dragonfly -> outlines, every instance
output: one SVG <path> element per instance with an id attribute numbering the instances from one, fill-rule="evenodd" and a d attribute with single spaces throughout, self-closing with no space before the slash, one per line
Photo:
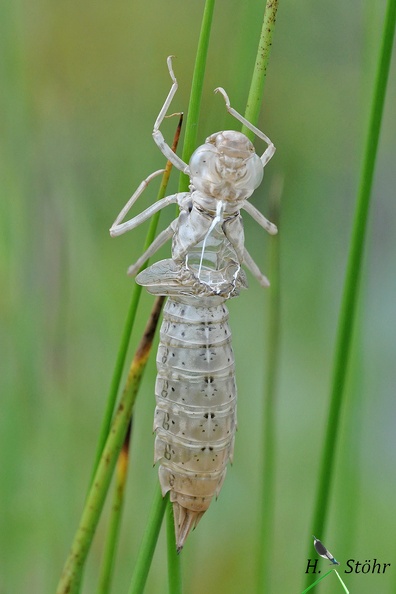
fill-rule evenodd
<path id="1" fill-rule="evenodd" d="M 226 301 L 239 295 L 241 289 L 247 288 L 246 275 L 242 267 L 246 267 L 263 287 L 269 286 L 269 282 L 245 247 L 241 210 L 246 211 L 265 231 L 274 236 L 278 228 L 248 201 L 263 179 L 263 170 L 274 154 L 275 147 L 268 137 L 233 108 L 225 90 L 220 87 L 214 90 L 223 97 L 227 112 L 268 145 L 260 157 L 251 142 L 242 132 L 227 130 L 211 134 L 186 163 L 167 144 L 160 129 L 178 87 L 170 55 L 167 64 L 172 86 L 154 124 L 153 138 L 164 157 L 190 178 L 189 190 L 165 197 L 125 222 L 128 212 L 152 180 L 163 173 L 164 169 L 152 172 L 139 186 L 120 212 L 110 230 L 111 237 L 115 237 L 134 229 L 166 206 L 177 204 L 180 215 L 161 233 L 127 272 L 152 294 L 168 296 L 164 311 L 157 356 L 156 403 L 154 420 L 155 442 L 155 462 L 159 464 L 159 479 L 163 496 L 169 492 L 173 506 L 177 552 L 181 551 L 191 530 L 196 526 L 214 498 L 218 496 L 224 481 L 228 462 L 232 461 L 235 440 L 237 391 L 235 377 L 235 364 Z M 172 240 L 171 257 L 157 262 L 137 274 L 144 263 L 158 251 L 168 240 Z"/>
<path id="2" fill-rule="evenodd" d="M 341 565 L 327 549 L 319 539 L 317 539 L 313 534 L 314 541 L 314 545 L 315 549 L 320 556 L 324 558 L 329 560 L 333 565 Z"/>

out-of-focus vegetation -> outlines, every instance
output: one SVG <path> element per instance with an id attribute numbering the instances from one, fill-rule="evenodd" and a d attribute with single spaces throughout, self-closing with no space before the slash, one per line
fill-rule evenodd
<path id="1" fill-rule="evenodd" d="M 170 86 L 165 58 L 172 53 L 180 87 L 172 109 L 186 109 L 203 2 L 155 1 L 148 3 L 5 1 L 0 9 L 1 83 L 1 209 L 0 230 L 2 410 L 0 417 L 1 478 L 0 593 L 50 593 L 54 590 L 84 502 L 103 410 L 132 286 L 124 271 L 140 255 L 146 227 L 115 240 L 109 239 L 108 227 L 140 181 L 165 162 L 151 139 L 152 126 Z M 268 193 L 277 174 L 285 176 L 281 221 L 282 342 L 277 429 L 277 492 L 272 593 L 301 591 L 306 567 L 307 533 L 310 524 L 327 408 L 334 339 L 372 83 L 383 14 L 383 3 L 298 3 L 284 0 L 279 9 L 260 125 L 278 149 L 252 202 L 266 213 Z M 394 199 L 395 76 L 390 81 L 378 163 L 349 388 L 349 405 L 343 416 L 330 523 L 325 543 L 341 562 L 351 558 L 392 563 L 395 555 L 395 437 L 396 333 L 394 256 L 396 245 L 396 207 Z M 267 294 L 250 278 L 250 289 L 230 304 L 239 394 L 239 425 L 235 457 L 218 502 L 212 505 L 182 553 L 185 589 L 189 594 L 253 592 L 256 557 L 260 440 Z M 227 90 L 234 106 L 243 112 L 257 46 L 262 10 L 255 1 L 219 0 L 215 12 L 198 142 L 214 131 L 236 127 L 212 89 L 220 85 Z M 126 592 L 158 476 L 152 467 L 153 439 L 151 435 L 155 363 L 150 363 L 136 409 L 128 494 L 113 592 Z M 385 575 L 345 575 L 347 586 L 361 594 L 394 592 L 396 571 L 392 566 Z M 85 574 L 85 592 L 95 592 L 106 524 L 103 516 Z M 245 216 L 246 244 L 264 270 L 269 237 Z M 165 538 L 161 537 L 147 587 L 148 594 L 166 591 Z M 146 295 L 132 341 L 136 344 L 153 300 Z M 150 187 L 133 212 L 141 210 L 153 200 L 157 189 Z M 327 579 L 319 586 L 324 593 L 334 591 L 336 580 Z M 167 138 L 173 137 L 174 118 L 163 125 Z M 161 220 L 164 227 L 174 215 L 172 207 Z M 168 193 L 177 188 L 175 175 Z M 169 244 L 158 256 L 169 254 Z"/>

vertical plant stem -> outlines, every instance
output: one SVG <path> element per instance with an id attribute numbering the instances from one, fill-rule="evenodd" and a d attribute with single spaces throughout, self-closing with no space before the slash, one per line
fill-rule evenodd
<path id="1" fill-rule="evenodd" d="M 117 463 L 115 482 L 107 536 L 105 543 L 98 588 L 98 594 L 109 594 L 114 567 L 116 551 L 119 535 L 123 508 L 126 485 L 128 470 L 130 443 L 132 430 L 133 416 L 132 416 Z"/>
<path id="2" fill-rule="evenodd" d="M 158 298 L 154 307 L 140 344 L 137 350 L 128 375 L 128 389 L 125 389 L 121 399 L 110 430 L 82 515 L 70 552 L 65 564 L 57 590 L 57 594 L 74 594 L 78 590 L 84 565 L 100 516 L 116 462 L 126 435 L 142 374 L 146 365 L 162 305 L 164 299 Z"/>
<path id="3" fill-rule="evenodd" d="M 332 573 L 333 569 L 331 569 L 313 583 L 308 586 L 302 593 L 302 594 L 306 594 L 307 592 L 313 588 L 321 581 L 325 578 L 331 573 Z"/>
<path id="4" fill-rule="evenodd" d="M 195 145 L 196 131 L 202 94 L 203 78 L 205 67 L 215 0 L 206 0 L 204 13 L 198 47 L 189 106 L 183 155 L 183 159 L 188 160 L 192 152 L 191 146 Z M 165 508 L 165 503 L 162 497 L 156 496 L 148 523 L 143 542 L 132 579 L 130 593 L 142 593 L 154 552 Z M 172 585 L 174 593 L 181 592 L 180 563 L 178 556 L 171 558 L 169 553 L 171 559 L 169 580 Z M 181 192 L 186 186 L 181 179 L 179 186 Z M 108 421 L 104 421 L 103 435 L 108 427 Z M 125 355 L 120 353 L 119 358 L 125 360 Z M 186 151 L 186 144 L 191 148 Z M 101 449 L 99 444 L 98 453 Z"/>
<path id="5" fill-rule="evenodd" d="M 206 0 L 198 44 L 187 117 L 182 157 L 184 161 L 188 162 L 196 144 L 197 130 L 204 78 L 215 0 Z M 144 545 L 141 550 L 132 580 L 130 594 L 137 593 L 141 594 L 151 562 L 158 534 L 153 528 L 150 520 L 144 538 Z M 181 580 L 180 555 L 169 557 L 170 563 L 168 570 L 170 587 L 181 588 Z M 156 497 L 153 507 L 151 517 L 162 520 L 165 509 L 164 502 Z M 180 192 L 188 190 L 189 178 L 181 173 L 179 185 Z"/>
<path id="6" fill-rule="evenodd" d="M 142 290 L 141 286 L 135 284 L 133 288 L 131 301 L 129 307 L 122 334 L 107 400 L 105 412 L 102 421 L 96 453 L 90 481 L 91 486 L 97 469 L 110 428 L 114 412 L 115 405 L 127 354 L 131 335 Z M 145 250 L 151 242 L 149 236 L 154 238 L 157 220 L 152 219 L 150 225 L 144 248 Z"/>
<path id="7" fill-rule="evenodd" d="M 186 153 L 186 146 L 194 146 L 196 137 L 196 131 L 202 92 L 204 74 L 214 6 L 214 0 L 206 0 L 196 59 L 186 127 L 186 132 L 183 155 L 183 159 L 189 160 L 192 150 Z M 135 569 L 132 580 L 130 592 L 142 592 L 147 578 L 165 508 L 164 500 L 156 496 L 144 537 L 143 543 Z M 173 594 L 181 593 L 181 574 L 179 557 L 169 552 L 168 556 L 169 562 L 169 581 Z M 107 420 L 104 424 L 103 434 L 105 431 L 105 425 L 109 426 Z M 178 188 L 184 188 L 181 180 Z M 136 315 L 136 309 L 132 315 Z M 170 546 L 170 538 L 167 545 Z M 176 544 L 173 548 L 176 552 Z M 125 361 L 125 355 L 122 356 Z"/>
<path id="8" fill-rule="evenodd" d="M 105 545 L 104 559 L 99 580 L 99 592 L 108 592 L 114 567 L 115 553 L 118 540 L 125 488 L 126 484 L 130 435 L 132 420 L 132 416 L 123 447 L 118 460 L 118 470 L 114 495 L 108 535 Z M 141 286 L 135 283 L 116 361 L 104 416 L 102 422 L 99 440 L 90 482 L 91 488 L 110 428 L 115 405 L 130 339 L 142 290 Z M 168 161 L 163 175 L 157 197 L 157 201 L 164 197 L 173 165 Z M 152 217 L 144 246 L 144 252 L 154 239 L 159 219 L 160 211 Z M 176 152 L 180 136 L 183 118 L 181 113 L 171 149 Z M 82 567 L 76 579 L 76 594 L 79 592 L 79 585 L 82 580 Z M 132 374 L 128 374 L 127 383 L 124 391 L 128 391 L 132 387 L 128 384 Z M 145 269 L 148 265 L 148 260 L 140 269 Z"/>
<path id="9" fill-rule="evenodd" d="M 270 574 L 274 525 L 276 438 L 276 397 L 279 361 L 280 325 L 280 246 L 278 237 L 273 237 L 270 242 L 269 253 L 269 276 L 271 283 L 269 294 L 268 314 L 266 320 L 268 328 L 267 335 L 267 355 L 265 365 L 265 376 L 263 418 L 262 425 L 263 429 L 261 482 L 261 521 L 259 525 L 259 536 L 257 578 L 257 592 L 269 594 L 271 587 L 271 579 Z M 279 224 L 280 199 L 282 193 L 283 179 L 276 178 L 270 194 L 270 220 L 277 225 Z"/>
<path id="10" fill-rule="evenodd" d="M 130 420 L 132 409 L 140 380 L 139 373 L 131 368 L 127 381 L 131 380 L 130 390 L 125 390 L 117 413 L 113 423 L 112 439 L 109 438 L 112 417 L 133 325 L 142 288 L 136 284 L 134 291 L 122 337 L 103 421 L 87 498 L 78 529 L 60 579 L 57 592 L 64 592 L 70 594 L 77 594 L 80 588 L 85 561 L 92 541 L 109 486 L 114 467 Z M 171 162 L 167 162 L 159 191 L 158 199 L 164 197 L 172 166 Z M 152 219 L 146 241 L 145 248 L 154 240 L 159 212 L 157 216 Z M 171 149 L 176 150 L 180 134 L 183 117 L 181 114 Z M 107 446 L 107 467 L 100 470 L 100 466 L 103 460 Z M 92 500 L 96 503 L 89 509 Z M 97 481 L 99 474 L 101 480 Z"/>
<path id="11" fill-rule="evenodd" d="M 174 516 L 173 509 L 173 505 L 168 497 L 167 510 L 167 546 L 168 568 L 168 574 L 169 594 L 182 594 L 182 580 L 181 571 L 180 556 L 177 552 L 177 548 L 175 534 Z"/>
<path id="12" fill-rule="evenodd" d="M 137 561 L 135 566 L 129 591 L 129 594 L 142 594 L 144 590 L 145 585 L 151 564 L 159 534 L 164 514 L 168 499 L 168 497 L 162 497 L 162 495 L 159 484 L 157 484 L 155 496 L 147 523 L 143 539 L 139 552 Z"/>
<path id="13" fill-rule="evenodd" d="M 136 317 L 137 310 L 142 290 L 141 286 L 135 283 L 130 304 L 121 339 L 108 396 L 105 412 L 102 422 L 91 478 L 90 485 L 92 485 L 93 479 L 98 466 L 109 431 L 123 371 L 132 331 Z M 159 211 L 152 217 L 143 250 L 143 252 L 147 249 L 154 239 L 156 234 L 160 213 Z M 172 164 L 168 161 L 166 165 L 157 197 L 157 200 L 162 199 L 165 195 L 172 167 Z M 183 114 L 181 114 L 171 148 L 175 153 L 177 148 L 180 136 L 183 119 Z M 148 260 L 139 270 L 144 270 L 148 265 Z"/>
<path id="14" fill-rule="evenodd" d="M 271 50 L 273 34 L 278 6 L 278 0 L 267 0 L 264 15 L 263 22 L 255 64 L 245 112 L 245 117 L 250 123 L 257 125 L 263 97 L 265 79 Z M 242 132 L 252 141 L 255 135 L 243 125 Z"/>
<path id="15" fill-rule="evenodd" d="M 204 10 L 197 50 L 187 116 L 185 136 L 183 147 L 182 158 L 185 162 L 188 162 L 196 146 L 198 125 L 204 78 L 209 44 L 211 27 L 215 3 L 215 0 L 206 0 Z M 189 177 L 182 173 L 180 177 L 179 188 L 179 192 L 188 191 Z"/>
<path id="16" fill-rule="evenodd" d="M 336 450 L 339 424 L 342 409 L 354 321 L 358 297 L 363 255 L 371 193 L 388 77 L 390 65 L 396 18 L 396 0 L 388 0 L 386 11 L 381 47 L 374 86 L 374 90 L 370 113 L 368 130 L 363 160 L 350 248 L 338 325 L 328 421 L 324 444 L 312 526 L 310 532 L 323 537 L 326 525 L 334 468 L 334 459 Z M 307 583 L 313 578 L 308 575 Z"/>
<path id="17" fill-rule="evenodd" d="M 256 571 L 257 592 L 269 592 L 270 583 L 269 574 L 271 558 L 274 507 L 275 499 L 275 407 L 276 385 L 279 362 L 280 310 L 279 275 L 279 243 L 276 238 L 272 238 L 270 246 L 270 275 L 271 283 L 269 308 L 267 320 L 268 325 L 267 356 L 264 394 L 263 421 L 262 464 L 261 474 L 262 478 L 261 495 L 261 503 L 259 528 L 258 559 Z M 278 6 L 278 0 L 267 0 L 263 18 L 263 23 L 244 117 L 251 123 L 256 126 L 258 122 L 263 96 L 265 79 L 271 50 L 273 34 Z M 272 194 L 272 209 L 271 218 L 276 224 L 279 217 L 279 203 L 283 182 L 279 182 Z M 241 131 L 253 141 L 254 133 L 243 126 Z"/>

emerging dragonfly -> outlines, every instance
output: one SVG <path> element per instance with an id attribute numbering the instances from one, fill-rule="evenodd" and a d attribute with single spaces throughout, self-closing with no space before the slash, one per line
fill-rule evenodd
<path id="1" fill-rule="evenodd" d="M 168 240 L 172 238 L 172 257 L 154 264 L 137 275 L 136 282 L 146 287 L 151 294 L 169 296 L 164 312 L 157 357 L 156 404 L 154 426 L 155 434 L 155 462 L 159 462 L 159 477 L 163 496 L 169 491 L 174 511 L 177 550 L 181 550 L 191 529 L 195 527 L 214 497 L 218 495 L 224 480 L 228 461 L 232 461 L 236 423 L 236 392 L 234 359 L 225 301 L 238 295 L 241 288 L 248 287 L 242 265 L 246 266 L 263 287 L 270 284 L 245 248 L 243 226 L 240 210 L 244 210 L 270 234 L 276 234 L 278 229 L 247 201 L 263 179 L 263 168 L 275 153 L 275 147 L 267 136 L 232 108 L 226 92 L 221 88 L 216 89 L 224 98 L 228 112 L 269 145 L 260 158 L 249 139 L 238 131 L 224 131 L 211 134 L 204 144 L 198 147 L 187 164 L 175 154 L 165 141 L 160 129 L 178 86 L 172 67 L 172 59 L 168 56 L 167 65 L 173 84 L 154 125 L 153 138 L 163 155 L 178 169 L 190 177 L 190 190 L 163 198 L 132 219 L 123 222 L 125 216 L 152 179 L 163 173 L 163 169 L 153 173 L 142 182 L 117 217 L 110 230 L 111 236 L 115 237 L 138 226 L 164 207 L 177 202 L 181 213 L 153 242 L 127 273 L 134 276 L 143 264 Z"/>

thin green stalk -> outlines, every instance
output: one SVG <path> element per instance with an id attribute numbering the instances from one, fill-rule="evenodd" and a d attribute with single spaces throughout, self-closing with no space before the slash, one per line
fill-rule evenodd
<path id="1" fill-rule="evenodd" d="M 304 594 L 313 588 L 321 581 L 331 573 L 336 573 L 337 577 L 341 583 L 346 594 L 350 594 L 349 591 L 346 586 L 336 569 L 330 569 L 328 572 L 319 578 L 313 583 L 306 588 L 302 593 L 303 594 Z"/>
<path id="2" fill-rule="evenodd" d="M 109 431 L 114 411 L 117 396 L 125 363 L 131 335 L 135 320 L 138 306 L 142 290 L 142 286 L 135 284 L 133 289 L 132 296 L 120 343 L 107 400 L 106 408 L 102 422 L 90 483 L 92 486 L 93 478 L 98 466 Z M 143 250 L 143 253 L 155 239 L 160 213 L 159 211 L 151 219 Z M 157 200 L 162 199 L 165 195 L 172 167 L 171 163 L 167 162 L 158 193 Z M 181 114 L 171 149 L 175 152 L 179 141 L 183 118 L 183 114 Z M 143 270 L 148 266 L 149 260 L 139 269 Z"/>
<path id="3" fill-rule="evenodd" d="M 280 248 L 279 237 L 271 238 L 269 249 L 269 276 L 271 284 L 269 294 L 268 313 L 266 317 L 267 333 L 267 355 L 265 365 L 265 376 L 263 418 L 262 423 L 263 429 L 261 483 L 261 520 L 259 524 L 259 533 L 257 579 L 257 592 L 269 594 L 271 586 L 270 570 L 272 563 L 272 549 L 274 526 L 276 450 L 276 398 L 279 363 L 280 339 Z M 277 178 L 270 194 L 270 220 L 279 225 L 280 198 L 282 193 L 283 180 Z"/>
<path id="4" fill-rule="evenodd" d="M 114 412 L 115 405 L 127 354 L 131 335 L 135 320 L 142 289 L 140 285 L 135 284 L 133 288 L 131 301 L 129 307 L 122 334 L 112 378 L 106 404 L 105 412 L 102 420 L 96 452 L 89 485 L 91 486 L 97 469 L 110 428 Z M 158 222 L 158 217 L 155 215 L 151 221 L 144 247 L 145 250 L 155 236 L 156 227 Z M 159 193 L 159 198 L 166 194 L 160 195 Z M 144 269 L 148 263 L 141 268 Z"/>
<path id="5" fill-rule="evenodd" d="M 265 78 L 271 50 L 273 34 L 278 6 L 278 0 L 267 0 L 264 15 L 263 22 L 255 64 L 245 112 L 245 118 L 254 125 L 257 125 L 263 97 Z M 255 135 L 243 125 L 242 132 L 252 141 Z"/>
<path id="6" fill-rule="evenodd" d="M 105 413 L 103 419 L 95 458 L 90 481 L 91 488 L 110 429 L 117 395 L 128 348 L 142 289 L 140 285 L 135 284 L 120 344 L 108 397 Z M 121 520 L 122 500 L 117 503 L 117 499 L 121 496 L 121 486 L 117 485 L 114 497 L 112 516 L 110 520 L 110 528 L 107 541 L 105 545 L 105 562 L 102 568 L 100 583 L 104 583 L 112 577 L 105 572 L 111 572 L 113 567 L 113 559 L 110 563 L 112 553 L 114 557 L 119 532 L 116 525 Z M 144 252 L 153 240 L 156 234 L 160 213 L 158 212 L 152 217 L 144 246 Z M 167 162 L 158 193 L 157 201 L 164 197 L 172 168 L 172 164 Z M 181 113 L 171 149 L 176 151 L 180 136 L 183 117 Z M 79 593 L 82 578 L 83 566 L 75 577 L 75 594 Z M 139 270 L 144 270 L 148 265 L 148 260 Z M 120 510 L 117 518 L 116 508 Z M 126 390 L 130 389 L 126 385 Z"/>
<path id="7" fill-rule="evenodd" d="M 180 554 L 177 553 L 177 548 L 175 534 L 174 516 L 173 509 L 173 504 L 168 500 L 166 517 L 167 521 L 167 547 L 168 569 L 168 585 L 169 594 L 182 594 L 182 578 L 181 571 Z"/>
<path id="8" fill-rule="evenodd" d="M 339 574 L 337 570 L 335 568 L 334 571 L 342 585 L 346 594 L 349 594 L 349 591 L 346 586 Z"/>
<path id="9" fill-rule="evenodd" d="M 70 594 L 78 594 L 81 584 L 84 565 L 103 506 L 117 458 L 130 420 L 132 409 L 144 367 L 140 371 L 135 369 L 132 364 L 128 378 L 126 387 L 113 423 L 112 440 L 109 439 L 113 411 L 128 347 L 130 335 L 135 318 L 141 291 L 141 287 L 136 285 L 133 294 L 132 299 L 122 337 L 117 359 L 105 414 L 102 424 L 97 452 L 87 498 L 78 529 L 60 579 L 57 592 L 64 592 Z M 172 167 L 171 163 L 167 162 L 159 190 L 159 199 L 164 196 Z M 150 244 L 155 235 L 159 213 L 152 219 L 146 241 L 145 248 Z M 172 149 L 176 150 L 180 134 L 183 116 L 181 114 L 175 135 Z M 107 466 L 100 473 L 100 467 L 103 461 L 105 457 Z M 95 499 L 95 504 L 89 509 L 91 500 Z M 105 455 L 106 447 L 108 451 L 107 459 Z M 97 481 L 98 474 L 102 480 Z M 120 417 L 117 424 L 117 414 Z M 136 385 L 132 384 L 136 379 Z M 128 381 L 132 382 L 128 387 Z"/>
<path id="10" fill-rule="evenodd" d="M 183 161 L 188 162 L 192 154 L 196 147 L 198 130 L 198 126 L 206 64 L 208 54 L 210 35 L 215 4 L 215 0 L 206 0 L 203 14 L 196 55 L 186 122 L 186 130 L 184 138 L 182 157 Z M 174 533 L 174 525 L 172 503 L 168 502 L 167 531 L 168 571 L 169 594 L 182 594 L 182 583 L 180 555 L 176 555 L 176 541 Z M 187 175 L 181 173 L 179 183 L 179 192 L 187 192 L 190 181 Z"/>
<path id="11" fill-rule="evenodd" d="M 270 246 L 270 275 L 271 283 L 268 316 L 268 340 L 264 395 L 263 420 L 262 468 L 261 473 L 262 478 L 258 552 L 257 575 L 257 592 L 268 592 L 271 584 L 269 573 L 271 562 L 273 524 L 275 497 L 275 405 L 276 389 L 279 361 L 280 313 L 279 272 L 279 241 L 273 237 Z M 244 116 L 249 122 L 256 126 L 258 121 L 263 98 L 264 86 L 272 43 L 273 34 L 278 6 L 278 0 L 268 0 L 265 8 L 261 33 Z M 277 225 L 279 216 L 279 201 L 282 187 L 278 185 L 272 194 L 272 212 L 270 217 Z M 255 134 L 243 126 L 241 131 L 253 141 Z"/>
<path id="12" fill-rule="evenodd" d="M 130 443 L 132 429 L 133 415 L 132 417 L 125 438 L 124 443 L 117 462 L 116 476 L 113 497 L 110 514 L 108 531 L 104 549 L 98 588 L 97 594 L 109 594 L 114 567 L 116 550 L 119 536 L 124 500 L 128 470 Z"/>
<path id="13" fill-rule="evenodd" d="M 197 131 L 203 84 L 215 0 L 206 0 L 198 44 L 187 117 L 182 157 L 184 161 L 188 161 L 196 145 Z M 141 594 L 147 577 L 158 535 L 149 522 L 144 538 L 145 545 L 141 549 L 131 584 L 130 594 L 137 593 Z M 172 557 L 169 569 L 169 586 L 181 588 L 180 555 Z M 151 514 L 161 521 L 166 507 L 162 499 L 156 497 Z M 179 185 L 179 191 L 187 191 L 189 182 L 187 176 L 181 174 Z"/>
<path id="14" fill-rule="evenodd" d="M 209 34 L 214 8 L 214 0 L 208 0 L 206 4 L 198 47 L 187 119 L 186 132 L 182 157 L 184 161 L 188 161 L 196 145 L 198 120 L 209 39 Z M 271 39 L 277 7 L 277 0 L 268 8 L 264 16 L 263 31 L 265 26 L 266 32 L 261 35 L 258 56 L 262 53 L 263 45 L 267 48 L 264 61 L 258 58 L 253 77 L 249 98 L 251 103 L 258 103 L 257 113 L 245 115 L 253 124 L 257 123 L 262 95 L 257 99 L 258 87 L 263 84 L 265 76 L 271 42 L 268 33 L 269 29 Z M 168 554 L 169 576 L 169 589 L 170 593 L 181 591 L 180 572 L 177 572 L 177 556 L 170 551 L 174 547 L 173 524 L 173 513 L 170 509 L 168 516 Z M 179 191 L 185 191 L 188 186 L 188 176 L 181 176 Z M 257 74 L 257 63 L 262 70 L 261 74 Z M 249 100 L 247 108 L 249 110 Z"/>
<path id="15" fill-rule="evenodd" d="M 132 411 L 144 369 L 147 362 L 155 330 L 160 314 L 162 302 L 158 297 L 144 334 L 129 371 L 127 386 L 122 396 L 109 433 L 92 485 L 89 491 L 78 529 L 75 535 L 70 552 L 65 564 L 57 590 L 55 594 L 74 594 L 78 591 L 84 566 L 101 513 L 114 470 L 115 465 L 122 447 L 131 417 Z"/>
<path id="16" fill-rule="evenodd" d="M 308 586 L 302 593 L 302 594 L 306 594 L 307 592 L 313 588 L 321 581 L 325 578 L 331 573 L 333 572 L 333 569 L 331 569 L 313 583 Z"/>
<path id="17" fill-rule="evenodd" d="M 163 498 L 159 484 L 157 484 L 156 491 L 140 549 L 131 582 L 129 594 L 142 594 L 144 589 L 151 564 L 159 534 L 164 514 L 168 499 L 168 496 Z"/>
<path id="18" fill-rule="evenodd" d="M 187 115 L 185 135 L 183 146 L 182 159 L 187 163 L 196 147 L 199 116 L 200 110 L 204 78 L 208 51 L 211 27 L 215 3 L 215 0 L 206 0 L 204 10 L 197 50 Z M 179 192 L 188 191 L 189 180 L 188 176 L 181 174 L 179 185 Z"/>
<path id="19" fill-rule="evenodd" d="M 396 19 L 396 0 L 388 0 L 381 47 L 374 86 L 374 90 L 370 113 L 368 130 L 363 160 L 355 215 L 343 294 L 338 325 L 329 412 L 320 470 L 313 521 L 310 533 L 318 534 L 321 539 L 324 535 L 328 512 L 330 494 L 334 470 L 334 460 L 337 444 L 339 423 L 341 416 L 354 322 L 360 283 L 363 253 L 374 172 L 391 58 Z M 312 578 L 308 576 L 308 584 Z"/>

